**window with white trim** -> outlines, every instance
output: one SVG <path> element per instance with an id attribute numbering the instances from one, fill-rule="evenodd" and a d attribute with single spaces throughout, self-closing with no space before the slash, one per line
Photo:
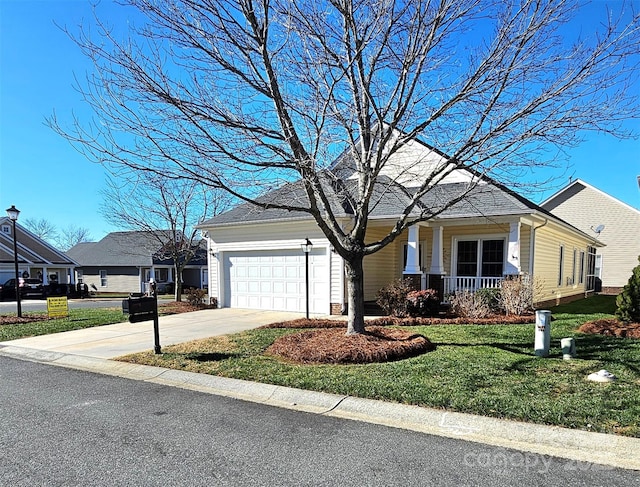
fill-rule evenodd
<path id="1" fill-rule="evenodd" d="M 455 258 L 456 259 L 454 268 L 457 276 L 466 277 L 502 277 L 504 273 L 505 263 L 505 238 L 479 238 L 475 239 L 460 239 L 456 241 Z"/>
<path id="2" fill-rule="evenodd" d="M 578 274 L 579 284 L 583 284 L 585 279 L 585 261 L 586 255 L 584 250 L 580 250 L 579 265 L 579 272 Z"/>
<path id="3" fill-rule="evenodd" d="M 602 267 L 603 263 L 602 254 L 597 254 L 596 252 L 595 259 L 595 266 L 594 275 L 598 278 L 602 279 Z"/>
<path id="4" fill-rule="evenodd" d="M 99 271 L 100 277 L 100 286 L 103 287 L 107 287 L 107 271 L 105 270 L 101 270 Z"/>
<path id="5" fill-rule="evenodd" d="M 558 274 L 558 278 L 557 285 L 562 287 L 563 283 L 564 271 L 564 246 L 560 245 L 559 250 Z"/>

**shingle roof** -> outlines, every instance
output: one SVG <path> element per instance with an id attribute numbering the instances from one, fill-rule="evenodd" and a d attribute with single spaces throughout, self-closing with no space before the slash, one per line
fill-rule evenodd
<path id="1" fill-rule="evenodd" d="M 311 219 L 310 214 L 303 211 L 293 211 L 277 208 L 269 208 L 265 209 L 251 203 L 243 203 L 228 211 L 220 214 L 200 224 L 199 227 L 242 222 L 273 221 L 278 221 L 294 219 Z M 276 205 L 284 205 L 306 207 L 310 204 L 303 187 L 302 180 L 285 184 L 280 188 L 270 192 L 256 201 Z M 348 204 L 342 200 L 338 193 L 331 185 L 328 178 L 324 178 L 325 191 L 332 209 L 338 217 L 347 216 L 351 213 Z"/>
<path id="2" fill-rule="evenodd" d="M 159 247 L 157 240 L 145 232 L 114 232 L 107 235 L 101 240 L 97 242 L 83 243 L 76 245 L 66 253 L 83 266 L 152 266 L 152 256 Z"/>
<path id="3" fill-rule="evenodd" d="M 131 231 L 127 232 L 112 232 L 98 242 L 87 242 L 78 244 L 66 253 L 82 266 L 150 266 L 154 264 L 163 263 L 168 265 L 172 263 L 171 259 L 154 258 L 161 248 L 158 238 L 148 232 L 140 231 Z M 206 260 L 206 250 L 200 250 L 196 259 L 189 264 L 200 265 Z M 201 256 L 204 251 L 205 257 Z"/>
<path id="4" fill-rule="evenodd" d="M 471 189 L 465 198 L 438 214 L 439 218 L 458 218 L 523 214 L 534 212 L 550 214 L 534 203 L 501 186 L 490 183 L 482 183 Z M 252 204 L 244 203 L 201 224 L 202 227 L 230 224 L 299 219 L 311 219 L 309 213 L 272 208 L 266 210 Z M 370 219 L 397 217 L 406 207 L 416 189 L 399 187 L 386 178 L 381 178 L 372 199 L 373 203 L 370 209 Z M 440 212 L 455 197 L 468 190 L 468 183 L 450 183 L 433 186 L 421 200 L 422 209 Z M 288 197 L 306 201 L 300 183 L 291 183 L 285 187 L 268 194 L 261 201 L 286 202 Z M 335 191 L 331 190 L 333 208 L 338 216 L 348 216 L 354 213 L 347 205 L 338 204 L 339 199 Z M 353 186 L 353 182 L 348 182 L 346 186 Z M 416 208 L 414 215 L 421 210 Z"/>

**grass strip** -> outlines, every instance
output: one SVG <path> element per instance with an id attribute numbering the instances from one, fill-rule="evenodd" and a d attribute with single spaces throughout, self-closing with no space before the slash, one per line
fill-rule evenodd
<path id="1" fill-rule="evenodd" d="M 534 325 L 453 325 L 410 327 L 416 332 L 426 336 L 438 346 L 435 351 L 409 359 L 394 362 L 354 365 L 294 365 L 262 354 L 277 337 L 301 331 L 293 329 L 259 329 L 231 335 L 206 339 L 163 348 L 163 355 L 144 353 L 123 357 L 124 361 L 172 368 L 304 389 L 452 410 L 488 416 L 609 433 L 640 437 L 640 340 L 581 334 L 575 331 L 583 322 L 611 316 L 603 313 L 586 313 L 569 307 L 569 313 L 555 313 L 551 328 L 552 345 L 549 358 L 534 357 Z M 615 383 L 604 384 L 587 381 L 586 375 L 605 368 L 619 377 Z M 578 357 L 571 360 L 562 360 L 560 338 L 575 337 Z"/>

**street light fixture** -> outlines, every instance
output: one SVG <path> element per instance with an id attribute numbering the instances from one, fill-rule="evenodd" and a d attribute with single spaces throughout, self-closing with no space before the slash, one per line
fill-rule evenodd
<path id="1" fill-rule="evenodd" d="M 312 250 L 313 246 L 312 242 L 307 238 L 306 238 L 304 243 L 301 244 L 301 248 L 305 255 L 305 288 L 306 310 L 306 318 L 309 319 L 309 255 Z"/>
<path id="2" fill-rule="evenodd" d="M 6 211 L 8 216 L 12 222 L 13 230 L 14 261 L 15 267 L 15 288 L 17 307 L 17 316 L 22 318 L 21 302 L 20 297 L 19 274 L 19 269 L 17 247 L 16 222 L 18 218 L 20 211 L 13 205 L 8 209 Z"/>

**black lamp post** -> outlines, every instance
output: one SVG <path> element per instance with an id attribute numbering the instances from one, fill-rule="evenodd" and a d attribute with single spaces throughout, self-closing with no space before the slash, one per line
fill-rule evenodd
<path id="1" fill-rule="evenodd" d="M 17 305 L 17 316 L 22 318 L 21 302 L 20 297 L 19 274 L 19 269 L 17 247 L 16 222 L 18 218 L 20 211 L 14 207 L 16 205 L 12 205 L 12 207 L 6 210 L 8 216 L 12 222 L 13 228 L 13 239 L 14 253 L 15 275 L 15 289 Z"/>
<path id="2" fill-rule="evenodd" d="M 305 288 L 306 310 L 306 318 L 309 319 L 309 255 L 313 247 L 313 245 L 307 237 L 304 243 L 301 244 L 301 248 L 305 255 Z"/>

